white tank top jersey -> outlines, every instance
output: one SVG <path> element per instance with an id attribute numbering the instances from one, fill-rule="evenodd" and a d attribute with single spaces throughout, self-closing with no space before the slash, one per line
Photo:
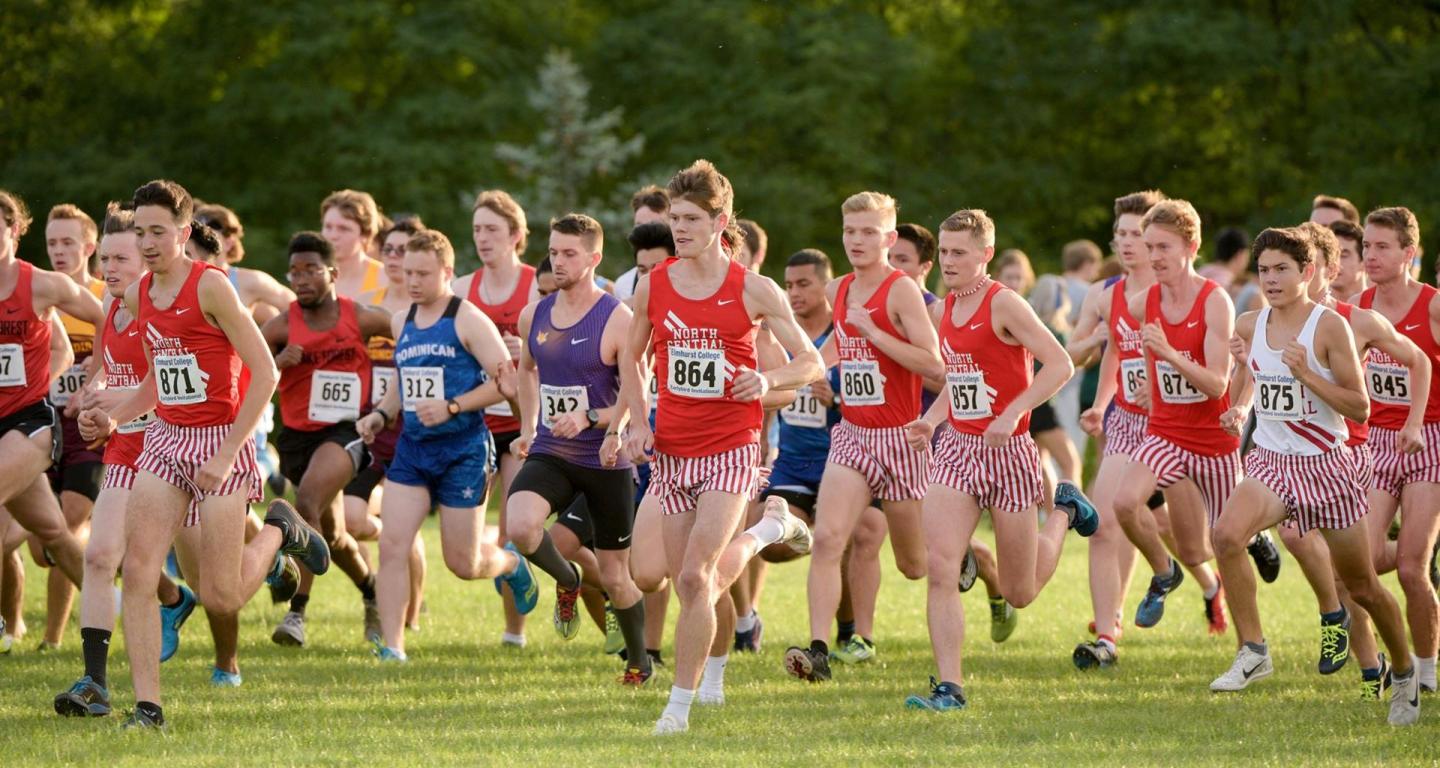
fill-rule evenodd
<path id="1" fill-rule="evenodd" d="M 1256 444 L 1269 450 L 1292 455 L 1319 455 L 1344 445 L 1348 432 L 1342 416 L 1297 380 L 1282 359 L 1282 350 L 1271 349 L 1267 332 L 1271 309 L 1267 307 L 1259 311 L 1249 357 L 1251 373 L 1255 382 L 1254 412 L 1257 418 L 1253 439 Z M 1334 383 L 1333 371 L 1321 365 L 1314 352 L 1315 331 L 1321 317 L 1331 310 L 1316 304 L 1296 340 L 1307 349 L 1308 366 L 1326 381 Z"/>

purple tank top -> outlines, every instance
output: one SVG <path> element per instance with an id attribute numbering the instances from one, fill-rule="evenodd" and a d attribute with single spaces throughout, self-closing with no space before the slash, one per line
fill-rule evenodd
<path id="1" fill-rule="evenodd" d="M 588 428 L 571 440 L 553 437 L 548 424 L 568 412 L 607 408 L 617 402 L 619 386 L 618 366 L 602 361 L 601 342 L 607 322 L 620 301 L 610 294 L 603 294 L 579 322 L 565 328 L 556 327 L 550 322 L 557 295 L 553 294 L 540 300 L 533 316 L 528 341 L 529 351 L 537 366 L 540 389 L 540 423 L 530 452 L 551 455 L 580 466 L 600 468 L 599 453 L 604 437 L 604 428 Z M 631 466 L 622 456 L 614 468 L 627 469 Z"/>

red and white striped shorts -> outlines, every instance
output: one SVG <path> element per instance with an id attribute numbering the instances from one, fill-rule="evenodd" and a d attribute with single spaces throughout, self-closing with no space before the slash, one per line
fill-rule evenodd
<path id="1" fill-rule="evenodd" d="M 1373 453 L 1370 445 L 1366 442 L 1349 447 L 1354 465 L 1355 479 L 1363 488 L 1371 488 L 1374 476 L 1374 462 Z"/>
<path id="2" fill-rule="evenodd" d="M 913 450 L 907 442 L 904 427 L 868 428 L 857 426 L 843 418 L 831 431 L 831 442 L 827 462 L 855 470 L 865 478 L 874 499 L 895 501 L 923 499 L 927 488 L 927 471 L 930 455 L 929 447 L 920 452 Z"/>
<path id="3" fill-rule="evenodd" d="M 713 455 L 700 457 L 679 457 L 656 451 L 649 492 L 657 496 L 663 514 L 670 515 L 693 511 L 702 493 L 715 491 L 737 495 L 749 500 L 758 492 L 760 479 L 759 454 L 759 443 L 752 443 Z"/>
<path id="4" fill-rule="evenodd" d="M 1368 510 L 1365 488 L 1356 479 L 1354 458 L 1344 446 L 1319 455 L 1296 455 L 1283 453 L 1256 446 L 1245 456 L 1244 467 L 1246 476 L 1263 484 L 1273 492 L 1285 506 L 1288 522 L 1293 521 L 1302 536 L 1312 528 L 1339 530 L 1349 528 L 1364 517 Z"/>
<path id="5" fill-rule="evenodd" d="M 1028 433 L 1012 436 L 1002 447 L 992 447 L 986 444 L 982 436 L 958 432 L 953 429 L 944 429 L 938 441 L 928 475 L 929 483 L 950 487 L 973 497 L 981 509 L 1004 512 L 1028 512 L 1036 509 L 1043 499 L 1044 491 L 1039 453 L 1035 443 Z"/>
<path id="6" fill-rule="evenodd" d="M 1158 489 L 1163 490 L 1186 478 L 1195 481 L 1206 507 L 1209 523 L 1213 526 L 1223 509 L 1223 505 L 1238 482 L 1241 474 L 1241 458 L 1238 450 L 1219 456 L 1206 456 L 1188 451 L 1157 435 L 1149 435 L 1133 456 L 1132 461 L 1145 465 L 1155 475 Z"/>
<path id="7" fill-rule="evenodd" d="M 1369 487 L 1386 493 L 1398 499 L 1404 487 L 1414 483 L 1440 483 L 1440 422 L 1424 424 L 1422 432 L 1425 446 L 1421 452 L 1414 454 L 1401 453 L 1397 445 L 1399 431 L 1373 426 L 1369 429 L 1369 443 L 1373 452 L 1373 475 Z"/>
<path id="8" fill-rule="evenodd" d="M 131 490 L 137 473 L 136 468 L 130 465 L 115 463 L 106 463 L 104 467 L 104 474 L 102 484 L 102 489 L 114 489 Z"/>
<path id="9" fill-rule="evenodd" d="M 218 450 L 231 428 L 229 424 L 204 427 L 187 427 L 170 424 L 162 419 L 157 419 L 145 433 L 144 447 L 136 463 L 136 468 L 153 474 L 190 494 L 191 499 L 183 525 L 192 526 L 199 522 L 199 503 L 209 495 L 225 496 L 244 490 L 250 503 L 263 499 L 262 481 L 256 462 L 255 444 L 253 440 L 244 440 L 232 470 L 216 494 L 207 494 L 195 484 L 194 475 Z"/>
<path id="10" fill-rule="evenodd" d="M 1103 433 L 1105 437 L 1104 457 L 1115 455 L 1132 457 L 1145 440 L 1148 427 L 1148 415 L 1131 412 L 1117 405 L 1110 408 L 1105 416 L 1103 424 Z"/>

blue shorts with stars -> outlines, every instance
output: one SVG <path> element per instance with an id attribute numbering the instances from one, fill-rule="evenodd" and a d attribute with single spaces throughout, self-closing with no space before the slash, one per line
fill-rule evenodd
<path id="1" fill-rule="evenodd" d="M 452 439 L 428 440 L 414 440 L 404 431 L 399 438 L 393 458 L 385 471 L 385 482 L 428 488 L 432 503 L 455 508 L 474 508 L 484 501 L 489 477 L 495 467 L 493 442 L 489 430 L 481 430 L 479 434 L 464 434 Z"/>

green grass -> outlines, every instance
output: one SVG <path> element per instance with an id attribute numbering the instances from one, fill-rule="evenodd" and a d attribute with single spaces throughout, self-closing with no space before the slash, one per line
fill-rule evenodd
<path id="1" fill-rule="evenodd" d="M 242 613 L 241 689 L 215 690 L 208 683 L 212 646 L 200 611 L 191 619 L 178 656 L 162 667 L 169 727 L 166 735 L 118 732 L 119 719 L 77 720 L 54 716 L 50 700 L 81 672 L 79 630 L 72 620 L 62 651 L 41 655 L 34 651 L 43 621 L 43 573 L 30 567 L 26 611 L 31 632 L 14 654 L 0 658 L 0 766 L 85 765 L 526 765 L 535 766 L 675 764 L 698 765 L 1051 764 L 1168 765 L 1186 763 L 1268 765 L 1432 764 L 1440 755 L 1440 699 L 1428 696 L 1421 726 L 1397 731 L 1385 725 L 1385 706 L 1356 700 L 1357 668 L 1323 679 L 1314 670 L 1318 641 L 1316 608 L 1293 561 L 1288 559 L 1279 582 L 1260 591 L 1277 673 L 1241 695 L 1212 695 L 1206 685 L 1230 663 L 1234 637 L 1206 637 L 1200 597 L 1189 583 L 1170 602 L 1165 621 L 1156 630 L 1127 629 L 1119 667 L 1102 673 L 1079 674 L 1070 663 L 1071 648 L 1085 637 L 1088 609 L 1083 542 L 1071 538 L 1058 574 L 1004 646 L 990 643 L 983 588 L 964 598 L 973 631 L 966 644 L 967 711 L 942 715 L 905 711 L 903 697 L 924 688 L 932 671 L 925 628 L 923 583 L 906 583 L 887 563 L 878 624 L 879 661 L 860 669 L 839 668 L 832 685 L 804 685 L 783 674 L 779 658 L 785 646 L 805 639 L 804 563 L 772 568 L 762 610 L 767 624 L 763 654 L 731 658 L 725 707 L 693 711 L 690 734 L 656 741 L 648 734 L 670 687 L 663 672 L 646 691 L 623 690 L 614 683 L 618 662 L 600 653 L 601 634 L 590 624 L 574 642 L 562 643 L 549 626 L 550 582 L 529 626 L 529 647 L 516 653 L 499 648 L 500 607 L 490 583 L 462 583 L 444 570 L 433 519 L 425 528 L 432 563 L 424 630 L 409 637 L 410 664 L 379 667 L 362 641 L 358 595 L 339 575 L 321 578 L 310 607 L 310 646 L 302 651 L 274 646 L 268 634 L 284 610 L 261 595 Z M 111 664 L 116 711 L 134 704 L 120 634 Z M 1126 608 L 1131 611 L 1146 579 L 1138 576 Z"/>

